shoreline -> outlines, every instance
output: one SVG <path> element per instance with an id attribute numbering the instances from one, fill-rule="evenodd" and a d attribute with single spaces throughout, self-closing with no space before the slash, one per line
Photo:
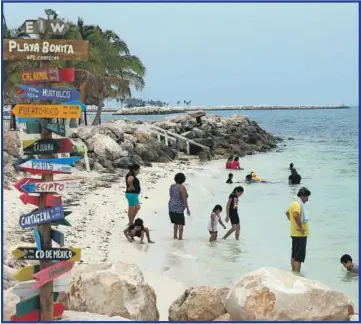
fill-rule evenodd
<path id="1" fill-rule="evenodd" d="M 69 227 L 62 226 L 58 228 L 64 233 L 66 246 L 81 248 L 82 252 L 81 262 L 75 264 L 75 268 L 89 264 L 112 263 L 120 261 L 137 265 L 143 273 L 146 282 L 152 286 L 157 296 L 157 305 L 160 315 L 160 320 L 168 320 L 168 310 L 172 302 L 182 294 L 185 288 L 181 282 L 177 282 L 166 275 L 162 267 L 157 268 L 143 262 L 147 255 L 156 253 L 158 221 L 153 212 L 159 205 L 164 203 L 164 195 L 158 195 L 160 188 L 168 189 L 169 183 L 173 181 L 174 174 L 178 172 L 187 172 L 198 165 L 198 161 L 193 159 L 188 161 L 177 160 L 169 163 L 154 163 L 152 167 L 142 167 L 139 177 L 143 189 L 140 197 L 141 205 L 139 217 L 144 219 L 145 224 L 150 228 L 151 238 L 155 240 L 155 244 L 130 244 L 122 234 L 127 224 L 127 202 L 124 197 L 125 185 L 124 177 L 126 170 L 120 170 L 114 174 L 95 172 L 77 171 L 74 175 L 83 179 L 80 189 L 64 196 L 64 205 L 73 212 L 66 219 L 73 225 Z M 18 246 L 34 244 L 33 233 L 32 229 L 22 230 L 18 223 L 19 216 L 30 211 L 31 207 L 19 203 L 19 196 L 22 194 L 12 187 L 10 191 L 4 189 L 4 239 L 6 243 L 3 248 L 5 265 L 16 269 L 33 262 L 16 260 L 10 252 Z M 67 175 L 57 176 L 59 180 Z"/>
<path id="2" fill-rule="evenodd" d="M 221 105 L 223 106 L 211 106 L 207 107 L 203 106 L 177 107 L 161 107 L 149 106 L 141 107 L 125 108 L 115 109 L 113 115 L 161 115 L 179 113 L 195 112 L 200 110 L 205 111 L 220 111 L 224 110 L 235 111 L 241 111 L 264 110 L 307 110 L 328 109 L 332 110 L 339 109 L 350 109 L 350 107 L 345 105 L 253 105 L 247 105 L 227 106 Z M 106 107 L 107 113 L 111 113 L 109 108 Z M 87 111 L 90 113 L 91 111 Z"/>

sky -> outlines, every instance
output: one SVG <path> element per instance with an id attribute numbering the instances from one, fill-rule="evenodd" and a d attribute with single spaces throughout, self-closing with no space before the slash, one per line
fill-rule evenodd
<path id="1" fill-rule="evenodd" d="M 334 104 L 343 103 L 355 106 L 358 102 L 358 4 L 314 3 L 283 4 L 271 3 L 201 3 L 98 3 L 87 4 L 67 3 L 6 3 L 4 7 L 4 14 L 10 28 L 19 26 L 26 20 L 45 16 L 44 9 L 51 8 L 58 11 L 60 16 L 75 22 L 79 16 L 88 24 L 97 24 L 103 29 L 113 30 L 127 43 L 132 53 L 140 57 L 147 69 L 145 89 L 141 93 L 133 92 L 133 96 L 145 99 L 160 100 L 175 104 L 179 100 L 192 100 L 192 105 L 285 104 Z"/>

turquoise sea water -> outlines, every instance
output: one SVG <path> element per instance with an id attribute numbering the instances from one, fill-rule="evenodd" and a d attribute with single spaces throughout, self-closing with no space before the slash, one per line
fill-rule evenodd
<path id="1" fill-rule="evenodd" d="M 228 172 L 224 169 L 225 161 L 214 161 L 201 165 L 199 169 L 186 174 L 189 199 L 192 215 L 187 220 L 183 243 L 171 240 L 172 230 L 167 213 L 167 198 L 163 206 L 152 212 L 157 214 L 157 223 L 153 235 L 158 243 L 145 255 L 144 262 L 152 262 L 156 258 L 168 275 L 176 280 L 189 284 L 230 285 L 245 273 L 263 266 L 271 266 L 289 270 L 289 265 L 291 242 L 289 236 L 289 225 L 285 212 L 292 198 L 297 192 L 298 187 L 288 186 L 287 180 L 289 173 L 288 166 L 292 161 L 302 177 L 302 186 L 306 186 L 313 192 L 308 203 L 310 234 L 308 243 L 306 261 L 302 268 L 302 273 L 305 277 L 318 280 L 331 287 L 343 292 L 354 302 L 358 304 L 358 278 L 346 273 L 339 261 L 342 254 L 346 253 L 351 254 L 355 262 L 359 264 L 358 161 L 358 106 L 347 110 L 261 111 L 245 111 L 241 113 L 256 121 L 266 130 L 285 139 L 280 145 L 280 152 L 276 152 L 247 156 L 241 159 L 241 164 L 245 171 L 234 171 L 234 178 L 243 182 L 247 171 L 255 171 L 260 177 L 273 183 L 244 185 L 245 193 L 240 199 L 241 241 L 236 243 L 233 235 L 225 241 L 219 240 L 215 245 L 208 242 L 207 224 L 209 215 L 215 204 L 225 205 L 233 186 L 225 184 Z M 129 116 L 136 119 L 160 119 L 167 116 Z M 235 115 L 234 111 L 211 112 L 226 116 Z M 287 140 L 290 136 L 295 140 Z M 222 228 L 220 234 L 225 233 Z"/>

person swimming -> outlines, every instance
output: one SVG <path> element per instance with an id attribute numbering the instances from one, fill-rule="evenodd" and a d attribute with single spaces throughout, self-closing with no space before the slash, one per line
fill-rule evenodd
<path id="1" fill-rule="evenodd" d="M 230 169 L 232 168 L 233 156 L 234 155 L 230 155 L 230 157 L 228 159 L 226 163 L 226 169 Z"/>
<path id="2" fill-rule="evenodd" d="M 294 167 L 294 164 L 292 163 L 290 163 L 289 167 L 291 171 Z"/>
<path id="3" fill-rule="evenodd" d="M 240 167 L 239 157 L 237 156 L 236 156 L 233 161 L 231 165 L 231 169 L 238 170 L 242 170 L 244 169 Z"/>
<path id="4" fill-rule="evenodd" d="M 233 183 L 232 178 L 233 180 L 233 174 L 231 173 L 229 173 L 228 178 L 226 182 L 228 184 L 232 184 Z"/>
<path id="5" fill-rule="evenodd" d="M 257 176 L 255 172 L 252 171 L 251 173 L 246 176 L 246 183 L 250 184 L 253 183 L 267 183 L 267 181 L 263 180 L 259 177 Z"/>

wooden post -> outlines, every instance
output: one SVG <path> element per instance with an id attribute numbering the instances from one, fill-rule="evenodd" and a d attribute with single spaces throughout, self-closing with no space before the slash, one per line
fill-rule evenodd
<path id="1" fill-rule="evenodd" d="M 39 291 L 40 305 L 40 321 L 53 321 L 53 283 L 52 281 L 40 287 Z M 46 224 L 39 225 L 37 226 L 42 242 L 42 249 L 52 249 L 51 228 L 51 223 Z M 41 139 L 52 139 L 52 133 L 44 128 L 41 128 Z M 40 271 L 48 267 L 52 266 L 52 260 L 40 260 Z M 45 203 L 46 193 L 41 193 L 39 203 L 39 209 L 43 209 L 45 207 Z M 42 174 L 42 181 L 53 181 L 53 174 Z M 40 68 L 46 68 L 50 67 L 50 61 L 40 61 Z M 50 155 L 51 156 L 44 156 L 41 158 L 51 158 L 54 156 Z M 40 35 L 41 39 L 46 35 Z"/>
<path id="2" fill-rule="evenodd" d="M 16 120 L 15 115 L 11 112 L 10 121 L 10 125 L 9 129 L 11 129 L 16 130 L 17 128 L 16 124 Z M 15 105 L 13 105 L 12 104 L 11 109 L 12 110 Z"/>
<path id="3" fill-rule="evenodd" d="M 165 138 L 165 145 L 168 146 L 168 137 L 167 133 L 164 134 Z"/>

